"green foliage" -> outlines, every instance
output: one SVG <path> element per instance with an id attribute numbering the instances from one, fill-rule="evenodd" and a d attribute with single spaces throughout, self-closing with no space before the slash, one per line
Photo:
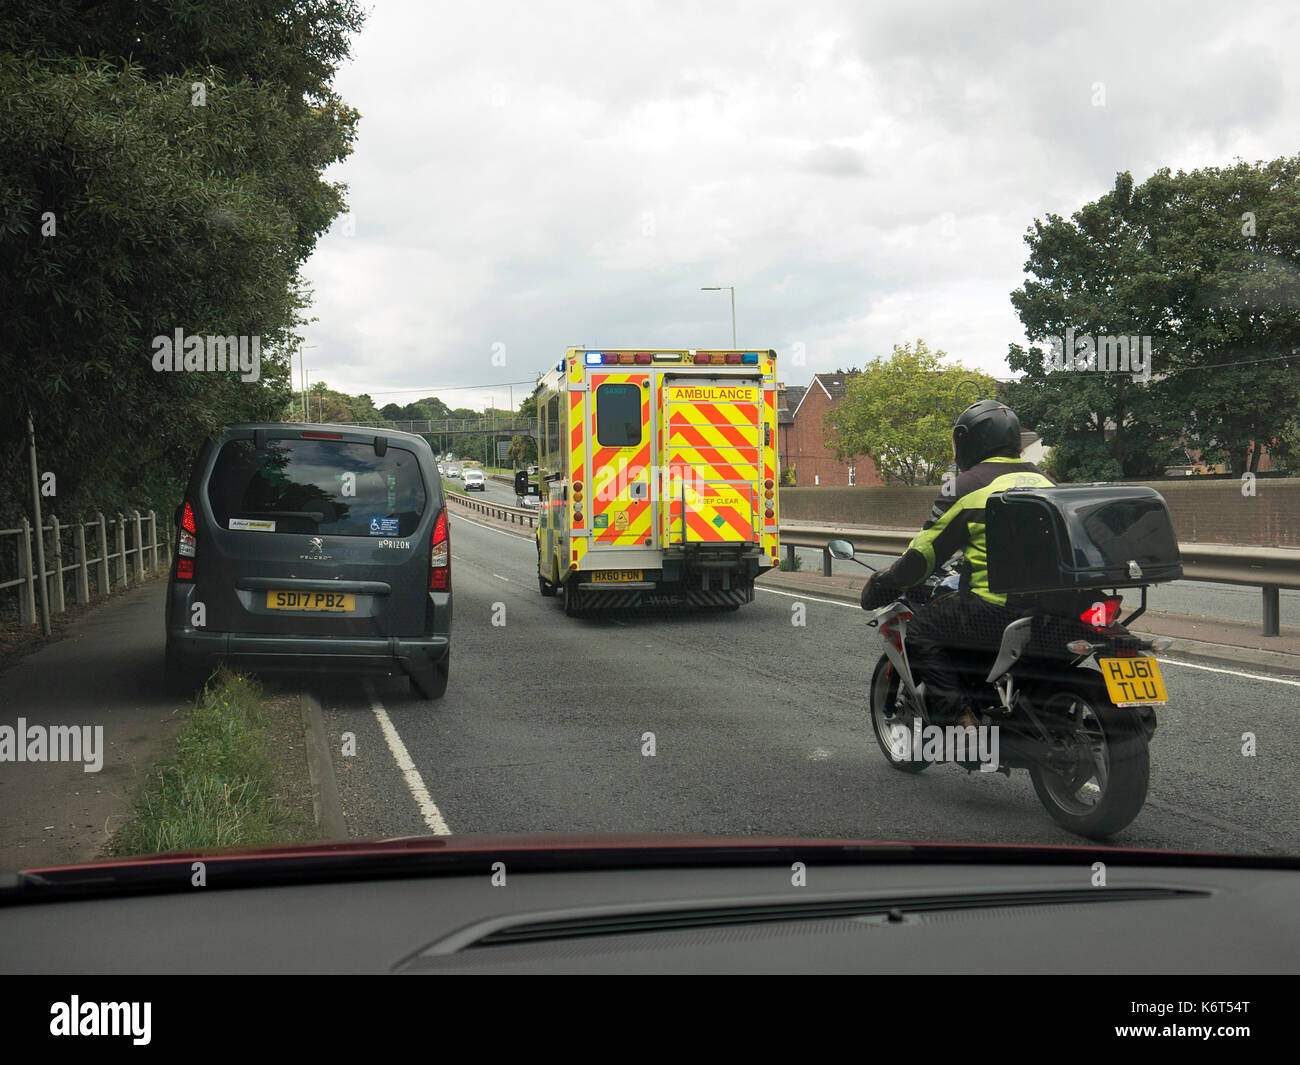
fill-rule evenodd
<path id="1" fill-rule="evenodd" d="M 956 391 L 967 379 L 976 382 L 961 389 L 960 407 L 995 395 L 996 385 L 992 377 L 956 364 L 942 365 L 943 351 L 930 351 L 922 338 L 913 344 L 895 345 L 890 359 L 877 358 L 848 379 L 845 398 L 825 415 L 826 435 L 840 462 L 849 463 L 856 457 L 870 454 L 882 479 L 912 485 L 934 484 L 952 461 L 952 429 Z"/>
<path id="2" fill-rule="evenodd" d="M 526 467 L 537 462 L 537 449 L 535 440 L 529 436 L 516 436 L 512 438 L 507 458 L 514 467 Z"/>
<path id="3" fill-rule="evenodd" d="M 1167 465 L 1186 461 L 1186 449 L 1203 449 L 1208 462 L 1229 460 L 1240 473 L 1252 439 L 1270 443 L 1283 438 L 1300 405 L 1300 315 L 1300 162 L 1300 157 L 1174 174 L 1162 169 L 1138 187 L 1128 173 L 1118 175 L 1113 190 L 1065 220 L 1050 214 L 1027 233 L 1031 279 L 1011 297 L 1033 346 L 1011 346 L 1007 362 L 1026 376 L 1007 388 L 1007 400 L 1059 455 L 1060 467 L 1074 480 L 1155 477 Z M 1073 326 L 1077 334 L 1152 336 L 1153 375 L 1146 384 L 1128 375 L 1090 371 L 1050 372 L 1044 342 Z"/>
<path id="4" fill-rule="evenodd" d="M 353 396 L 330 389 L 323 381 L 312 384 L 308 394 L 308 421 L 326 423 L 345 423 L 375 424 L 384 419 L 375 407 L 369 395 Z M 296 420 L 302 420 L 302 407 L 299 399 L 294 415 Z"/>
<path id="5" fill-rule="evenodd" d="M 792 464 L 787 467 L 782 468 L 779 482 L 781 486 L 795 486 L 797 483 L 797 468 L 795 464 Z"/>
<path id="6" fill-rule="evenodd" d="M 154 854 L 193 849 L 277 842 L 305 836 L 308 825 L 298 824 L 277 798 L 275 768 L 268 751 L 267 725 L 261 704 L 262 691 L 254 680 L 222 670 L 199 697 L 177 739 L 174 758 L 155 767 L 135 805 L 134 817 L 113 838 L 111 852 L 120 855 Z"/>
<path id="7" fill-rule="evenodd" d="M 362 17 L 351 0 L 218 0 L 202 5 L 86 5 L 66 3 L 6 7 L 0 19 L 0 228 L 0 378 L 6 385 L 0 428 L 0 520 L 11 520 L 26 509 L 23 440 L 29 410 L 36 425 L 41 467 L 57 472 L 60 515 L 174 499 L 203 436 L 228 422 L 278 417 L 288 408 L 288 359 L 308 298 L 298 269 L 343 205 L 343 186 L 322 180 L 323 169 L 349 154 L 359 117 L 329 90 L 330 79 Z M 261 379 L 244 383 L 232 372 L 155 372 L 152 338 L 184 334 L 260 337 Z"/>

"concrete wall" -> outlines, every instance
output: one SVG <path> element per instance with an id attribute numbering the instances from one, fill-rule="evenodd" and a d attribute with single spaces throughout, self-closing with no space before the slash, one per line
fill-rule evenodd
<path id="1" fill-rule="evenodd" d="M 1260 478 L 1255 483 L 1255 497 L 1243 497 L 1240 480 L 1142 482 L 1158 490 L 1168 502 L 1180 541 L 1300 548 L 1300 478 Z M 918 530 L 926 519 L 939 488 L 881 487 L 783 488 L 780 495 L 782 522 L 795 524 L 804 521 Z"/>

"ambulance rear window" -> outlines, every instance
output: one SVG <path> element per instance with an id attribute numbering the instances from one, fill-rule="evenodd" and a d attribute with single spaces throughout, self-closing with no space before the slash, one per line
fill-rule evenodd
<path id="1" fill-rule="evenodd" d="M 627 447 L 639 445 L 642 439 L 642 411 L 641 388 L 635 383 L 611 384 L 598 386 L 596 398 L 597 437 L 599 445 L 607 447 Z"/>

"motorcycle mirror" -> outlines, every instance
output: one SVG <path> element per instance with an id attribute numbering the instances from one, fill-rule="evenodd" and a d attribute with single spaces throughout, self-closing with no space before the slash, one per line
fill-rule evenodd
<path id="1" fill-rule="evenodd" d="M 842 560 L 854 560 L 854 548 L 850 542 L 846 540 L 839 539 L 828 542 L 827 548 L 833 557 Z"/>

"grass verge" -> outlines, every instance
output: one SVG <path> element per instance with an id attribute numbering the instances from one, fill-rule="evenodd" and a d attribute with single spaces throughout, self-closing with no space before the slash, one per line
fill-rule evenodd
<path id="1" fill-rule="evenodd" d="M 134 815 L 115 835 L 109 847 L 110 855 L 141 855 L 209 848 L 303 841 L 316 837 L 305 761 L 303 727 L 298 696 L 265 699 L 261 686 L 252 678 L 222 670 L 197 699 L 177 738 L 171 760 L 155 764 L 134 804 Z"/>

